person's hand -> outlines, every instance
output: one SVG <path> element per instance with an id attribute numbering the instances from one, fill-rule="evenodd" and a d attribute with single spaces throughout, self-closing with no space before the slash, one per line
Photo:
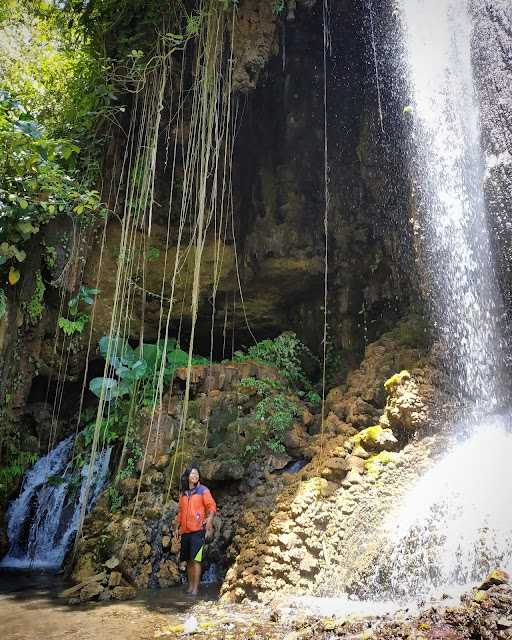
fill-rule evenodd
<path id="1" fill-rule="evenodd" d="M 178 543 L 180 539 L 180 535 L 179 528 L 176 528 L 173 533 L 173 541 L 174 543 Z"/>
<path id="2" fill-rule="evenodd" d="M 212 539 L 213 537 L 213 526 L 211 522 L 207 522 L 206 524 L 206 528 L 205 535 L 206 539 Z"/>

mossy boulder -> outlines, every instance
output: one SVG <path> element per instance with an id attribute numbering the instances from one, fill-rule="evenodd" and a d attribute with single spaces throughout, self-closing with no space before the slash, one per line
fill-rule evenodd
<path id="1" fill-rule="evenodd" d="M 397 441 L 391 429 L 382 427 L 380 424 L 366 428 L 350 438 L 344 447 L 351 451 L 360 445 L 366 452 L 378 452 L 386 450 L 390 451 L 396 448 Z"/>
<path id="2" fill-rule="evenodd" d="M 398 454 L 394 452 L 386 451 L 382 451 L 379 453 L 374 455 L 367 459 L 364 463 L 365 470 L 370 476 L 377 477 L 385 466 L 396 461 Z"/>

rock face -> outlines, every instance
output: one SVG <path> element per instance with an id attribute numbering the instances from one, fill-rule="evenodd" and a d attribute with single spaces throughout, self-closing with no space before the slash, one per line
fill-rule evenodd
<path id="1" fill-rule="evenodd" d="M 173 539 L 177 509 L 177 480 L 185 463 L 199 461 L 202 481 L 210 487 L 219 505 L 219 512 L 214 521 L 215 535 L 206 547 L 207 564 L 215 563 L 221 575 L 226 569 L 226 549 L 245 521 L 249 533 L 250 513 L 261 514 L 270 512 L 277 492 L 287 486 L 287 478 L 282 468 L 292 459 L 287 453 L 276 455 L 265 449 L 252 461 L 245 457 L 245 448 L 250 439 L 252 430 L 262 426 L 254 420 L 254 408 L 259 399 L 256 394 L 240 388 L 240 381 L 245 377 L 267 380 L 278 380 L 279 376 L 274 368 L 252 362 L 209 366 L 198 365 L 192 369 L 192 388 L 188 420 L 181 436 L 179 428 L 182 404 L 178 382 L 186 376 L 186 371 L 176 370 L 175 394 L 166 396 L 154 415 L 148 410 L 142 419 L 138 435 L 142 449 L 148 444 L 145 458 L 141 460 L 133 476 L 124 478 L 105 491 L 86 520 L 73 575 L 74 580 L 80 583 L 102 572 L 101 589 L 87 586 L 81 599 L 131 598 L 131 590 L 173 586 L 181 581 L 178 558 L 179 549 Z M 302 457 L 314 438 L 307 433 L 307 425 L 312 425 L 313 417 L 304 404 L 302 418 L 290 429 L 288 453 Z M 116 500 L 116 509 L 111 513 L 112 495 Z"/>
<path id="2" fill-rule="evenodd" d="M 237 345 L 250 338 L 247 324 L 258 338 L 292 328 L 317 353 L 322 339 L 322 286 L 324 271 L 324 179 L 323 28 L 321 3 L 309 0 L 290 3 L 284 16 L 278 19 L 267 0 L 241 0 L 233 28 L 233 89 L 235 105 L 240 115 L 233 159 L 233 220 L 217 249 L 213 233 L 207 235 L 201 272 L 197 344 L 209 347 L 214 279 L 216 288 L 214 337 L 218 351 L 224 324 Z M 330 205 L 327 241 L 331 250 L 329 304 L 332 349 L 339 355 L 336 374 L 339 379 L 359 359 L 365 339 L 372 340 L 400 316 L 412 296 L 412 268 L 396 245 L 397 234 L 406 243 L 408 223 L 408 206 L 403 183 L 398 179 L 399 153 L 381 137 L 373 73 L 366 64 L 366 18 L 364 9 L 345 1 L 332 8 L 333 49 L 327 72 L 329 98 L 327 120 Z M 153 249 L 147 270 L 133 268 L 134 298 L 131 329 L 135 338 L 143 322 L 146 339 L 155 339 L 159 324 L 162 283 L 164 299 L 169 300 L 176 248 L 172 245 L 166 253 L 170 173 L 164 144 L 168 127 L 175 128 L 163 112 L 154 199 L 156 204 L 149 243 Z M 110 318 L 120 235 L 117 221 L 108 226 L 101 273 L 102 293 L 96 306 L 96 337 L 105 334 Z M 185 250 L 174 295 L 177 302 L 171 320 L 171 330 L 190 324 L 190 281 L 194 252 Z M 100 262 L 100 246 L 93 246 L 86 269 L 92 285 Z M 187 123 L 179 144 L 176 176 L 183 177 L 181 159 L 187 152 Z M 179 211 L 170 215 L 170 238 L 177 238 Z M 384 104 L 393 113 L 394 96 L 383 84 Z M 217 279 L 214 262 L 219 250 L 224 258 Z M 146 291 L 144 313 L 139 283 L 143 280 Z M 121 158 L 126 143 L 123 139 L 115 153 Z M 133 243 L 137 246 L 144 239 L 137 233 Z"/>
<path id="3" fill-rule="evenodd" d="M 324 422 L 323 432 L 313 436 L 309 449 L 313 454 L 312 461 L 297 474 L 291 477 L 285 489 L 274 495 L 275 505 L 270 513 L 258 510 L 245 514 L 228 550 L 228 556 L 235 561 L 228 571 L 221 592 L 222 601 L 230 602 L 256 598 L 264 600 L 276 592 L 305 593 L 320 595 L 345 589 L 356 592 L 358 583 L 368 578 L 368 564 L 380 548 L 375 532 L 399 498 L 419 475 L 429 467 L 431 451 L 437 452 L 440 445 L 437 438 L 425 437 L 425 430 L 430 424 L 429 402 L 434 391 L 427 369 L 414 369 L 414 376 L 405 371 L 390 376 L 390 362 L 418 364 L 421 359 L 426 366 L 428 361 L 424 350 L 400 345 L 399 334 L 391 332 L 367 348 L 366 357 L 358 370 L 349 375 L 349 387 L 345 395 L 340 387 L 330 392 L 327 409 L 332 409 Z M 352 409 L 358 405 L 358 393 L 366 399 L 381 405 L 380 411 L 369 402 L 364 415 Z M 356 430 L 362 422 L 372 422 L 371 426 Z M 376 389 L 379 376 L 383 394 Z M 345 419 L 354 418 L 354 423 L 344 422 L 338 415 Z"/>
<path id="4" fill-rule="evenodd" d="M 483 0 L 471 0 L 475 26 L 473 34 L 472 53 L 479 99 L 482 130 L 482 139 L 486 160 L 485 191 L 487 208 L 495 237 L 494 247 L 498 258 L 501 285 L 509 311 L 512 307 L 512 235 L 509 212 L 512 206 L 512 157 L 510 147 L 510 141 L 512 134 L 512 66 L 510 62 L 509 52 L 512 41 L 510 26 L 512 22 L 512 8 L 507 0 L 497 0 L 490 3 Z"/>

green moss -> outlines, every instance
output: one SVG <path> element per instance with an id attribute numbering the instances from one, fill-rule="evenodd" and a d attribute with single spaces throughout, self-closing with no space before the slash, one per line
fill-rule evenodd
<path id="1" fill-rule="evenodd" d="M 29 320 L 31 324 L 37 324 L 41 318 L 43 313 L 44 307 L 42 303 L 46 288 L 43 281 L 42 276 L 40 271 L 37 271 L 35 278 L 35 287 L 34 292 L 29 302 L 25 304 L 24 308 Z"/>
<path id="2" fill-rule="evenodd" d="M 379 442 L 379 439 L 384 429 L 379 425 L 375 425 L 367 428 L 361 431 L 350 439 L 354 446 L 360 445 L 364 448 L 368 447 L 369 448 L 375 447 Z"/>
<path id="3" fill-rule="evenodd" d="M 395 461 L 397 457 L 396 453 L 385 451 L 384 451 L 372 456 L 365 461 L 365 469 L 369 475 L 378 476 L 384 467 L 391 462 Z"/>
<path id="4" fill-rule="evenodd" d="M 390 393 L 394 390 L 394 388 L 406 380 L 409 380 L 411 376 L 409 372 L 404 370 L 399 373 L 397 373 L 392 376 L 384 383 L 384 387 L 387 392 Z"/>

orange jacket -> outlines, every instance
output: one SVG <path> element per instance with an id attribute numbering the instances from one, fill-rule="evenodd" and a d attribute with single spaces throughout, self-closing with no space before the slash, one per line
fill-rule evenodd
<path id="1" fill-rule="evenodd" d="M 208 488 L 199 483 L 194 489 L 188 490 L 180 496 L 178 513 L 180 532 L 182 534 L 195 532 L 203 529 L 207 513 L 216 513 L 216 504 Z"/>

